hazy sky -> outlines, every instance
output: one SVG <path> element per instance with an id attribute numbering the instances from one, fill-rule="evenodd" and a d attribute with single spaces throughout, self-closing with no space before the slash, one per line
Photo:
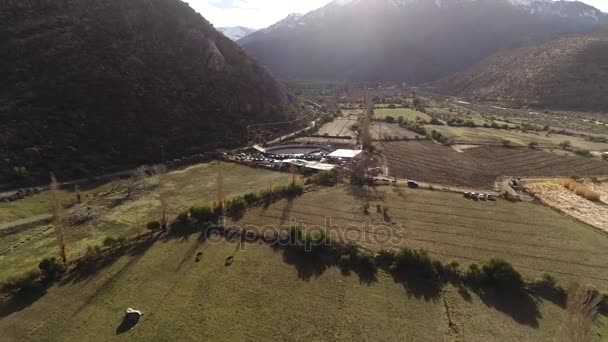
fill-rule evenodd
<path id="1" fill-rule="evenodd" d="M 263 28 L 269 26 L 282 19 L 291 13 L 305 13 L 323 6 L 333 0 L 183 0 L 190 4 L 194 9 L 200 13 L 216 27 L 229 26 L 244 26 L 254 28 Z M 604 12 L 608 12 L 608 0 L 584 0 L 582 1 L 596 7 Z"/>

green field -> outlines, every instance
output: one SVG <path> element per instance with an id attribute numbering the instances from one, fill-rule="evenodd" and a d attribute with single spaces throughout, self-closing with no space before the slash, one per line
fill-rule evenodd
<path id="1" fill-rule="evenodd" d="M 228 242 L 200 242 L 195 235 L 187 239 L 159 241 L 150 247 L 130 251 L 93 275 L 80 278 L 69 278 L 63 283 L 51 288 L 41 297 L 6 303 L 0 306 L 0 332 L 5 340 L 50 341 L 124 341 L 206 340 L 223 341 L 246 340 L 345 340 L 443 341 L 551 341 L 558 333 L 564 310 L 550 300 L 536 298 L 522 301 L 508 296 L 485 296 L 481 298 L 472 292 L 447 286 L 440 297 L 431 299 L 419 296 L 381 271 L 372 282 L 362 282 L 356 274 L 344 274 L 336 268 L 308 270 L 283 258 L 280 252 L 260 244 L 245 244 L 241 250 Z M 122 317 L 127 306 L 144 311 L 144 316 L 132 330 L 124 331 L 121 327 Z M 234 255 L 234 264 L 225 267 L 225 258 Z M 204 253 L 201 263 L 193 262 L 197 252 Z"/>
<path id="2" fill-rule="evenodd" d="M 429 121 L 431 118 L 427 114 L 408 108 L 397 108 L 393 109 L 385 108 L 374 108 L 374 117 L 378 119 L 383 119 L 388 116 L 393 116 L 397 121 L 398 117 L 403 117 L 404 120 L 415 121 L 417 117 L 425 121 Z"/>
<path id="3" fill-rule="evenodd" d="M 340 238 L 360 243 L 374 251 L 384 247 L 396 247 L 423 248 L 444 262 L 457 260 L 465 267 L 472 262 L 483 262 L 495 257 L 503 258 L 513 264 L 530 279 L 540 278 L 543 273 L 550 273 L 565 284 L 576 281 L 593 284 L 604 291 L 608 291 L 608 238 L 588 227 L 559 214 L 547 207 L 525 202 L 511 202 L 500 199 L 496 201 L 473 201 L 455 193 L 390 187 L 376 187 L 367 192 L 356 191 L 348 187 L 326 189 L 313 192 L 291 202 L 286 201 L 248 212 L 238 224 L 255 227 L 274 226 L 287 227 L 295 222 L 311 225 L 321 225 Z M 385 221 L 382 214 L 375 213 L 377 203 L 389 209 L 390 222 Z M 362 209 L 364 203 L 370 203 L 370 215 L 365 215 Z"/>
<path id="4" fill-rule="evenodd" d="M 472 144 L 479 143 L 493 143 L 500 144 L 505 139 L 510 141 L 516 145 L 526 146 L 531 142 L 537 142 L 541 147 L 550 148 L 559 148 L 560 143 L 567 140 L 571 142 L 572 147 L 592 151 L 608 151 L 608 144 L 587 141 L 582 138 L 555 134 L 550 134 L 548 137 L 546 132 L 532 132 L 524 133 L 520 131 L 506 130 L 500 130 L 487 128 L 451 127 L 447 126 L 432 126 L 432 128 L 438 131 L 448 138 L 454 139 L 456 143 L 468 143 Z"/>
<path id="5" fill-rule="evenodd" d="M 168 204 L 169 217 L 174 217 L 180 211 L 194 205 L 208 203 L 216 198 L 217 190 L 216 182 L 218 172 L 223 175 L 223 191 L 226 196 L 230 196 L 263 189 L 269 185 L 287 183 L 289 179 L 288 174 L 259 169 L 233 164 L 216 162 L 196 165 L 167 173 L 164 187 Z M 96 213 L 94 218 L 79 225 L 67 227 L 68 243 L 68 254 L 76 258 L 84 253 L 88 245 L 100 244 L 106 236 L 118 237 L 123 236 L 128 237 L 145 231 L 146 223 L 159 218 L 160 203 L 158 197 L 158 188 L 146 189 L 139 192 L 130 199 L 124 200 L 126 193 L 126 184 L 123 180 L 113 188 L 117 190 L 110 195 L 90 200 L 87 205 Z M 57 255 L 57 246 L 55 232 L 51 225 L 37 225 L 0 238 L 0 282 L 36 267 L 39 261 L 45 257 Z M 50 196 L 47 191 L 36 196 L 10 203 L 10 207 L 6 207 L 2 210 L 4 217 L 18 217 L 30 214 L 46 213 L 50 211 Z M 95 189 L 111 188 L 113 184 L 107 184 Z M 74 195 L 67 194 L 64 200 L 69 201 Z M 7 248 L 11 250 L 3 254 Z"/>

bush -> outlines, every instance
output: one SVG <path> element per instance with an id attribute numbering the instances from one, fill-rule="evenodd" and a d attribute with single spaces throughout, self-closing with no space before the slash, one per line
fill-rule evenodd
<path id="1" fill-rule="evenodd" d="M 530 149 L 534 149 L 538 147 L 539 146 L 538 142 L 532 141 L 528 144 L 528 146 Z"/>
<path id="2" fill-rule="evenodd" d="M 515 290 L 521 289 L 523 285 L 523 280 L 521 274 L 515 270 L 511 264 L 501 259 L 492 259 L 486 264 L 481 269 L 482 282 L 491 286 L 499 287 L 504 289 Z"/>
<path id="3" fill-rule="evenodd" d="M 147 223 L 147 229 L 151 231 L 156 231 L 160 229 L 161 227 L 161 223 L 158 221 L 151 221 Z"/>
<path id="4" fill-rule="evenodd" d="M 333 186 L 339 183 L 341 179 L 340 172 L 336 169 L 329 171 L 322 171 L 315 174 L 307 179 L 307 184 L 317 184 L 325 186 Z"/>
<path id="5" fill-rule="evenodd" d="M 383 211 L 382 206 L 381 204 L 377 204 L 376 207 L 377 214 L 378 213 L 382 213 Z"/>
<path id="6" fill-rule="evenodd" d="M 581 156 L 587 157 L 591 156 L 591 152 L 589 150 L 579 149 L 574 152 L 574 153 Z"/>
<path id="7" fill-rule="evenodd" d="M 379 251 L 375 258 L 375 262 L 379 268 L 386 270 L 389 270 L 394 263 L 395 261 L 395 255 L 394 251 L 390 250 L 386 250 L 384 249 Z"/>
<path id="8" fill-rule="evenodd" d="M 394 104 L 389 104 L 387 107 L 390 109 L 396 109 L 396 105 Z"/>
<path id="9" fill-rule="evenodd" d="M 246 194 L 243 197 L 247 205 L 252 205 L 259 201 L 260 198 L 258 194 L 251 192 Z"/>
<path id="10" fill-rule="evenodd" d="M 226 204 L 225 209 L 228 217 L 229 217 L 236 220 L 241 219 L 244 214 L 247 205 L 245 200 L 241 197 L 236 197 L 231 200 L 227 201 Z"/>
<path id="11" fill-rule="evenodd" d="M 213 222 L 217 219 L 214 212 L 210 206 L 200 206 L 198 207 L 192 207 L 189 209 L 190 215 L 195 222 L 200 224 L 205 223 Z M 187 220 L 187 216 L 184 218 L 180 218 L 183 220 Z"/>
<path id="12" fill-rule="evenodd" d="M 390 123 L 395 123 L 396 120 L 395 119 L 393 116 L 387 115 L 384 119 L 385 122 Z"/>
<path id="13" fill-rule="evenodd" d="M 46 258 L 41 261 L 38 266 L 45 280 L 49 282 L 55 281 L 57 279 L 66 271 L 66 267 L 64 263 L 53 256 L 52 258 Z"/>
<path id="14" fill-rule="evenodd" d="M 565 150 L 571 147 L 571 142 L 569 141 L 563 141 L 559 143 L 559 146 L 563 149 Z"/>
<path id="15" fill-rule="evenodd" d="M 402 274 L 408 271 L 412 271 L 415 272 L 421 276 L 427 278 L 432 278 L 437 277 L 438 273 L 431 259 L 426 251 L 422 250 L 413 251 L 404 247 L 395 255 L 395 262 L 392 269 L 399 274 Z"/>
<path id="16" fill-rule="evenodd" d="M 117 241 L 115 238 L 108 236 L 103 241 L 102 245 L 105 247 L 109 247 L 111 248 L 117 245 Z"/>

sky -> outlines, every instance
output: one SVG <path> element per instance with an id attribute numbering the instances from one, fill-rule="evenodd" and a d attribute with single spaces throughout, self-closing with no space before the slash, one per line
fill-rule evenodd
<path id="1" fill-rule="evenodd" d="M 216 27 L 231 26 L 243 26 L 258 29 L 267 27 L 284 18 L 289 14 L 294 13 L 305 13 L 321 7 L 332 1 L 330 0 L 183 0 L 189 3 L 191 7 L 201 14 Z M 608 0 L 584 0 L 582 1 L 597 8 L 604 12 L 608 12 Z"/>

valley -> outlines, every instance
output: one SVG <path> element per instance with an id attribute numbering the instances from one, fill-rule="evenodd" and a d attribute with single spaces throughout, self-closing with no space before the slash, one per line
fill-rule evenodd
<path id="1" fill-rule="evenodd" d="M 151 0 L 6 0 L 0 8 L 0 130 L 0 341 L 233 341 L 304 340 L 606 342 L 608 338 L 608 100 L 607 15 L 588 2 L 541 0 L 328 0 L 324 2 L 267 2 Z"/>

